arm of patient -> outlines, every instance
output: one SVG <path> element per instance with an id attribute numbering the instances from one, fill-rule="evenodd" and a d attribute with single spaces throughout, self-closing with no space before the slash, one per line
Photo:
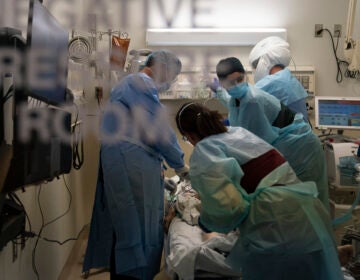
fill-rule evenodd
<path id="1" fill-rule="evenodd" d="M 168 211 L 165 217 L 164 218 L 164 225 L 163 223 L 164 231 L 167 235 L 168 233 L 171 222 L 173 219 L 177 214 L 175 207 L 170 207 L 168 210 Z"/>

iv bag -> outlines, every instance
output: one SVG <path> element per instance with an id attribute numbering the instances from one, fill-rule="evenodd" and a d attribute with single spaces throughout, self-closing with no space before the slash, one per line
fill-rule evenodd
<path id="1" fill-rule="evenodd" d="M 110 59 L 111 69 L 114 70 L 119 70 L 123 71 L 124 69 L 127 53 L 130 42 L 130 38 L 123 38 L 116 36 L 112 36 L 112 45 Z"/>

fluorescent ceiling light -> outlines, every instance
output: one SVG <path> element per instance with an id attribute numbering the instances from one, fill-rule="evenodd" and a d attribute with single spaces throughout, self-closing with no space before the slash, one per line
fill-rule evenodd
<path id="1" fill-rule="evenodd" d="M 269 36 L 278 36 L 286 40 L 287 33 L 285 28 L 240 28 L 234 29 L 226 28 L 228 29 L 220 28 L 194 28 L 184 29 L 172 28 L 170 29 L 148 29 L 146 33 L 146 42 L 148 46 L 252 46 L 261 40 Z"/>

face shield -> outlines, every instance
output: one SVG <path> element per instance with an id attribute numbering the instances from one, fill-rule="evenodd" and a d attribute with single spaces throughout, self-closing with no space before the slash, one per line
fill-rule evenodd
<path id="1" fill-rule="evenodd" d="M 157 86 L 158 92 L 164 92 L 170 89 L 171 85 L 176 82 L 176 79 L 181 70 L 181 63 L 179 59 L 173 54 L 169 52 L 165 51 L 158 51 L 151 54 L 154 60 L 154 64 L 152 68 L 154 75 L 154 80 Z"/>
<path id="2" fill-rule="evenodd" d="M 261 79 L 270 74 L 270 70 L 276 65 L 282 65 L 286 68 L 289 64 L 291 59 L 289 44 L 281 38 L 273 36 L 262 40 L 256 44 L 250 53 L 249 58 L 249 62 L 255 70 L 254 73 L 254 81 L 257 82 Z"/>

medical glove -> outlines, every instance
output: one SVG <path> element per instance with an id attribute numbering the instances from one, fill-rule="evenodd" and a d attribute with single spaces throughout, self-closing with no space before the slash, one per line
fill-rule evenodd
<path id="1" fill-rule="evenodd" d="M 189 167 L 186 165 L 181 168 L 175 169 L 175 171 L 176 175 L 177 175 L 183 180 L 190 180 L 189 173 Z"/>
<path id="2" fill-rule="evenodd" d="M 218 79 L 216 78 L 214 78 L 212 82 L 208 82 L 206 83 L 207 87 L 209 87 L 215 94 L 217 90 L 220 86 L 221 87 Z"/>

